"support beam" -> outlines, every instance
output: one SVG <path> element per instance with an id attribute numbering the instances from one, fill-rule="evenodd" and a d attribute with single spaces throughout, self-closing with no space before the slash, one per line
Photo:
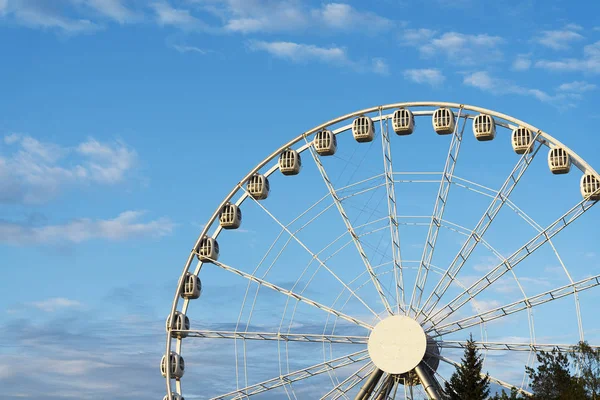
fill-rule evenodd
<path id="1" fill-rule="evenodd" d="M 422 363 L 415 367 L 415 371 L 420 381 L 422 386 L 427 394 L 431 400 L 442 400 L 441 389 L 437 381 L 429 372 L 425 366 Z"/>

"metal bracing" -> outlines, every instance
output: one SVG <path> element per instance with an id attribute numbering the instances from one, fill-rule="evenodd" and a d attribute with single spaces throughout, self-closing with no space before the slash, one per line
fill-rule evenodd
<path id="1" fill-rule="evenodd" d="M 536 352 L 544 351 L 548 352 L 554 349 L 564 353 L 573 353 L 577 352 L 576 345 L 562 344 L 534 343 L 516 343 L 494 342 L 479 342 L 477 341 L 473 343 L 478 350 L 505 351 L 512 351 L 527 352 L 531 351 Z M 467 345 L 467 341 L 450 341 L 444 340 L 436 342 L 439 347 L 444 348 L 464 349 Z M 599 350 L 600 346 L 589 346 L 595 350 Z"/>
<path id="2" fill-rule="evenodd" d="M 426 316 L 425 321 L 429 320 L 432 312 L 436 307 L 446 291 L 470 256 L 512 192 L 531 163 L 540 148 L 540 144 L 537 139 L 540 135 L 539 131 L 530 145 L 529 151 L 522 155 L 517 163 L 483 215 L 469 237 L 467 239 L 430 295 L 421 309 L 417 312 L 417 317 L 423 314 Z"/>
<path id="3" fill-rule="evenodd" d="M 569 225 L 591 208 L 597 201 L 584 199 L 568 211 L 561 217 L 551 224 L 501 263 L 456 297 L 448 304 L 429 316 L 427 320 L 436 326 L 442 321 L 447 318 L 496 281 L 543 245 L 545 243 Z"/>
<path id="4" fill-rule="evenodd" d="M 503 381 L 488 374 L 481 373 L 481 377 L 487 376 L 491 382 L 501 386 L 510 390 L 510 389 L 514 388 L 520 393 L 531 397 L 532 393 L 522 389 Z M 442 361 L 446 363 L 455 367 L 459 367 L 460 365 L 459 363 L 444 356 L 438 354 L 428 353 Z"/>
<path id="5" fill-rule="evenodd" d="M 429 267 L 434 253 L 441 222 L 443 218 L 449 192 L 452 184 L 453 176 L 461 145 L 464 129 L 466 125 L 467 119 L 465 118 L 462 124 L 462 128 L 459 127 L 463 110 L 461 106 L 458 113 L 457 122 L 455 125 L 443 173 L 441 179 L 426 239 L 409 306 L 410 312 L 416 315 L 421 303 L 429 271 Z"/>
<path id="6" fill-rule="evenodd" d="M 376 386 L 382 377 L 384 372 L 376 367 L 366 380 L 359 390 L 357 394 L 353 400 L 364 400 L 368 399 L 373 392 Z"/>
<path id="7" fill-rule="evenodd" d="M 337 385 L 332 389 L 320 398 L 320 400 L 334 400 L 339 398 L 343 396 L 346 397 L 346 394 L 367 377 L 372 373 L 375 367 L 371 362 L 368 362 L 344 380 Z"/>
<path id="8" fill-rule="evenodd" d="M 206 330 L 171 330 L 175 333 L 186 333 L 188 337 L 193 337 L 215 339 L 233 339 L 256 340 L 266 340 L 297 342 L 332 343 L 355 344 L 368 344 L 368 336 L 351 336 L 337 335 L 315 334 L 304 334 L 292 333 L 270 332 L 224 331 Z"/>
<path id="9" fill-rule="evenodd" d="M 210 398 L 213 400 L 217 400 L 236 399 L 248 397 L 267 391 L 301 380 L 305 379 L 356 363 L 368 359 L 368 354 L 367 349 L 321 363 L 283 375 L 231 392 Z"/>
<path id="10" fill-rule="evenodd" d="M 372 331 L 373 326 L 369 324 L 319 303 L 304 296 L 298 294 L 252 275 L 227 265 L 216 260 L 211 260 L 211 263 L 227 271 L 231 272 L 265 287 L 269 288 L 280 293 L 315 307 L 347 321 L 363 327 Z"/>
<path id="11" fill-rule="evenodd" d="M 381 135 L 385 177 L 390 234 L 394 267 L 394 274 L 396 290 L 396 305 L 398 314 L 405 311 L 405 295 L 401 251 L 399 230 L 396 218 L 397 213 L 395 189 L 393 173 L 393 167 L 391 147 L 389 136 L 389 126 L 388 119 L 386 119 L 384 128 L 380 109 L 380 127 Z"/>
<path id="12" fill-rule="evenodd" d="M 572 284 L 570 284 L 527 298 L 483 312 L 479 314 L 461 319 L 454 322 L 435 326 L 435 334 L 431 334 L 431 338 L 455 332 L 482 323 L 504 317 L 531 307 L 532 308 L 539 305 L 553 301 L 566 296 L 571 295 L 575 292 L 580 292 L 594 287 L 600 285 L 600 274 L 595 276 L 581 280 Z"/>
<path id="13" fill-rule="evenodd" d="M 441 390 L 438 383 L 429 371 L 428 371 L 426 366 L 419 364 L 414 369 L 426 393 L 431 400 L 442 400 Z"/>
<path id="14" fill-rule="evenodd" d="M 381 283 L 374 272 L 370 262 L 365 252 L 358 236 L 354 228 L 351 223 L 342 203 L 331 181 L 328 176 L 322 163 L 312 146 L 310 150 L 312 157 L 315 163 L 332 198 L 333 199 L 347 229 L 353 240 L 359 254 L 381 299 L 382 302 L 389 314 L 393 314 L 393 311 L 383 291 Z"/>
<path id="15" fill-rule="evenodd" d="M 342 280 L 313 252 L 292 232 L 277 218 L 257 200 L 253 199 L 254 202 L 264 211 L 283 229 L 305 250 L 320 264 L 320 266 L 326 270 L 355 297 L 362 304 L 372 313 L 377 316 L 378 314 L 361 298 Z M 383 296 L 382 300 L 385 300 L 381 286 L 369 263 L 369 272 L 372 279 L 375 279 L 376 284 L 381 291 L 379 296 Z M 359 236 L 352 230 L 351 235 L 355 242 L 355 244 L 359 242 Z M 386 304 L 389 311 L 389 303 L 383 303 Z"/>

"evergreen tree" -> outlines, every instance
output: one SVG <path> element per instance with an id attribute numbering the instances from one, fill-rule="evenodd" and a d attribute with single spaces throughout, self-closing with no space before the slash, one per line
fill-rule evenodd
<path id="1" fill-rule="evenodd" d="M 526 366 L 526 370 L 531 380 L 531 388 L 533 392 L 532 400 L 588 400 L 585 390 L 580 380 L 572 376 L 569 367 L 569 360 L 567 355 L 560 353 L 557 348 L 550 352 L 541 351 L 537 355 L 538 366 L 536 370 Z"/>
<path id="2" fill-rule="evenodd" d="M 494 396 L 490 397 L 490 400 L 522 400 L 525 398 L 521 396 L 516 388 L 512 388 L 509 395 L 503 389 L 501 393 L 496 393 Z"/>
<path id="3" fill-rule="evenodd" d="M 489 376 L 482 377 L 481 374 L 483 362 L 482 356 L 478 354 L 476 346 L 471 335 L 467 343 L 461 363 L 451 377 L 449 381 L 445 383 L 445 398 L 449 400 L 485 400 L 489 394 Z"/>
<path id="4" fill-rule="evenodd" d="M 574 352 L 570 354 L 572 360 L 580 374 L 579 381 L 583 386 L 590 400 L 600 400 L 600 349 L 594 349 L 589 346 L 587 342 L 580 342 L 575 348 Z"/>

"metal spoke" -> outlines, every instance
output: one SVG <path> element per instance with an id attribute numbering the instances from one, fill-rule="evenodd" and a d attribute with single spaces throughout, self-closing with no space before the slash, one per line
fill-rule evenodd
<path id="1" fill-rule="evenodd" d="M 179 333 L 186 333 L 188 337 L 206 338 L 213 339 L 233 339 L 256 340 L 268 340 L 292 342 L 338 343 L 353 344 L 368 344 L 368 336 L 353 336 L 337 335 L 315 334 L 282 333 L 278 332 L 247 332 L 227 331 L 205 330 L 172 330 L 172 332 Z"/>
<path id="2" fill-rule="evenodd" d="M 391 146 L 389 136 L 389 128 L 388 119 L 386 119 L 384 128 L 380 110 L 379 114 L 380 118 L 380 127 L 382 142 L 382 146 L 386 187 L 390 237 L 392 245 L 392 253 L 394 265 L 394 275 L 396 290 L 396 305 L 398 309 L 398 313 L 405 310 L 405 295 L 403 275 L 400 239 L 398 224 L 396 218 L 397 212 L 392 157 Z"/>
<path id="3" fill-rule="evenodd" d="M 258 284 L 269 288 L 285 295 L 313 306 L 345 320 L 361 326 L 370 330 L 372 330 L 372 326 L 362 321 L 326 306 L 319 303 L 306 297 L 293 292 L 250 274 L 244 272 L 216 260 L 210 260 L 211 263 L 223 269 L 236 274 L 242 277 L 252 281 Z"/>
<path id="4" fill-rule="evenodd" d="M 530 145 L 530 151 L 523 154 L 481 218 L 451 263 L 446 272 L 435 287 L 423 306 L 417 314 L 417 317 L 424 314 L 428 320 L 430 314 L 435 308 L 452 282 L 476 247 L 480 240 L 494 220 L 536 155 L 542 144 L 537 140 L 540 135 L 539 131 Z"/>
<path id="5" fill-rule="evenodd" d="M 461 130 L 459 127 L 463 109 L 461 107 L 458 113 L 457 121 L 449 148 L 444 170 L 441 178 L 427 237 L 423 251 L 409 307 L 410 311 L 416 314 L 420 306 L 428 275 L 431 261 L 434 253 L 441 222 L 443 218 L 449 192 L 452 184 L 453 176 L 461 145 L 464 130 L 467 122 L 466 118 L 464 119 Z"/>
<path id="6" fill-rule="evenodd" d="M 322 400 L 332 400 L 337 399 L 344 396 L 358 384 L 368 376 L 372 373 L 372 371 L 375 367 L 370 361 L 362 367 L 356 371 L 351 375 L 341 382 L 328 392 L 319 399 Z"/>
<path id="7" fill-rule="evenodd" d="M 551 224 L 505 260 L 456 297 L 448 304 L 429 316 L 425 321 L 430 321 L 435 326 L 458 310 L 473 298 L 503 276 L 540 247 L 590 209 L 598 201 L 584 199 L 568 211 L 561 217 Z"/>
<path id="8" fill-rule="evenodd" d="M 376 312 L 361 298 L 342 280 L 313 252 L 297 237 L 295 233 L 291 232 L 286 225 L 285 225 L 268 210 L 257 200 L 253 199 L 256 204 L 264 211 L 283 229 L 303 248 L 320 264 L 320 266 L 326 270 L 341 284 L 360 302 L 374 315 L 379 318 L 380 318 Z M 352 235 L 355 240 L 358 239 Z"/>
<path id="9" fill-rule="evenodd" d="M 490 381 L 510 390 L 510 389 L 515 388 L 520 394 L 524 394 L 528 396 L 533 394 L 521 388 L 515 387 L 515 386 L 503 381 L 488 374 L 488 375 L 481 373 L 481 377 L 488 376 Z M 459 363 L 441 355 L 430 353 L 428 353 L 442 361 L 457 368 L 461 365 Z"/>
<path id="10" fill-rule="evenodd" d="M 532 351 L 536 352 L 545 351 L 547 352 L 556 349 L 561 352 L 566 353 L 571 352 L 577 352 L 577 345 L 559 344 L 524 343 L 487 342 L 474 342 L 474 344 L 478 350 L 507 351 L 512 351 L 527 352 Z M 465 349 L 467 345 L 467 341 L 438 341 L 437 343 L 439 347 L 444 348 Z M 589 346 L 593 349 L 596 350 L 600 349 L 600 346 Z"/>
<path id="11" fill-rule="evenodd" d="M 240 399 L 238 398 L 249 397 L 267 391 L 298 381 L 312 377 L 321 374 L 346 366 L 362 361 L 368 358 L 368 354 L 367 350 L 363 350 L 351 354 L 334 359 L 283 375 L 231 392 L 211 398 L 211 400 Z"/>
<path id="12" fill-rule="evenodd" d="M 457 321 L 437 326 L 429 331 L 435 330 L 435 334 L 431 334 L 431 338 L 454 332 L 476 325 L 507 316 L 514 313 L 562 298 L 566 296 L 571 295 L 575 292 L 580 292 L 600 285 L 600 274 L 592 277 L 581 280 L 572 284 L 567 285 L 527 298 L 502 306 L 495 308 L 473 316 L 464 318 Z"/>
<path id="13" fill-rule="evenodd" d="M 335 204 L 343 220 L 346 227 L 352 238 L 361 258 L 382 301 L 389 314 L 394 314 L 387 299 L 383 291 L 381 284 L 378 279 L 364 250 L 357 234 L 351 223 L 339 197 L 328 176 L 320 159 L 317 155 L 313 147 L 311 145 L 310 150 L 312 157 Z"/>

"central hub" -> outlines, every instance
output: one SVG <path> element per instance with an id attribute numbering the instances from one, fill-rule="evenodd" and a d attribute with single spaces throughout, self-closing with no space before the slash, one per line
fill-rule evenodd
<path id="1" fill-rule="evenodd" d="M 371 359 L 375 366 L 387 373 L 392 374 L 400 374 L 408 372 L 412 370 L 423 360 L 427 347 L 427 337 L 421 325 L 415 320 L 407 316 L 393 315 L 382 320 L 376 325 L 369 336 L 368 345 L 368 351 Z"/>

